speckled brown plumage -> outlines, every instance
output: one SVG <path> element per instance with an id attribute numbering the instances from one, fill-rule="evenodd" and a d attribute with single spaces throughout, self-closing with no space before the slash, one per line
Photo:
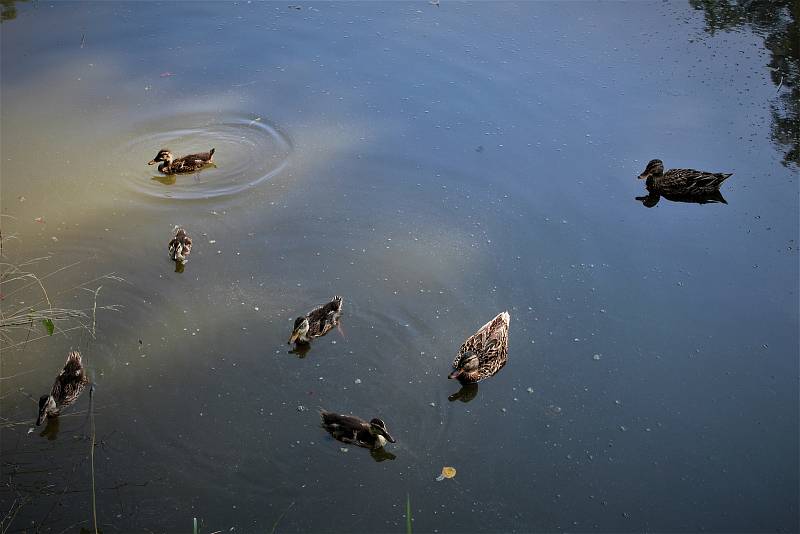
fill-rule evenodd
<path id="1" fill-rule="evenodd" d="M 507 311 L 499 314 L 483 326 L 463 343 L 452 365 L 453 371 L 448 378 L 456 378 L 463 383 L 472 383 L 481 381 L 495 374 L 507 363 L 508 351 L 508 335 L 510 320 L 510 316 Z M 478 359 L 477 368 L 471 368 L 467 361 L 474 355 Z"/>
<path id="2" fill-rule="evenodd" d="M 195 172 L 213 163 L 213 158 L 215 151 L 214 147 L 208 152 L 187 155 L 176 159 L 172 153 L 167 149 L 161 149 L 155 158 L 147 163 L 150 165 L 161 162 L 158 168 L 159 172 L 168 175 Z"/>
<path id="3" fill-rule="evenodd" d="M 176 227 L 174 236 L 168 245 L 169 255 L 173 261 L 187 262 L 186 257 L 190 254 L 192 246 L 192 240 L 183 228 Z"/>
<path id="4" fill-rule="evenodd" d="M 334 296 L 331 301 L 310 311 L 307 315 L 309 322 L 309 328 L 308 337 L 316 337 L 324 335 L 334 327 L 335 327 L 342 313 L 343 299 L 341 296 Z"/>
<path id="5" fill-rule="evenodd" d="M 332 298 L 330 302 L 315 308 L 302 317 L 298 317 L 295 322 L 293 332 L 289 342 L 309 343 L 310 339 L 324 335 L 337 325 L 342 313 L 343 302 L 343 298 L 337 295 Z M 307 323 L 309 329 L 304 333 L 302 333 L 302 326 Z"/>
<path id="6" fill-rule="evenodd" d="M 671 195 L 677 199 L 687 199 L 691 197 L 710 197 L 719 190 L 721 184 L 733 174 L 729 173 L 713 173 L 691 169 L 671 169 L 665 172 L 662 160 L 654 159 L 649 162 L 638 179 L 646 179 L 646 188 L 651 194 L 663 196 L 668 199 Z"/>
<path id="7" fill-rule="evenodd" d="M 54 381 L 49 395 L 43 395 L 39 402 L 39 414 L 36 425 L 40 425 L 45 418 L 58 416 L 62 410 L 75 402 L 85 388 L 89 381 L 85 374 L 80 353 L 72 350 L 68 355 L 65 365 Z"/>

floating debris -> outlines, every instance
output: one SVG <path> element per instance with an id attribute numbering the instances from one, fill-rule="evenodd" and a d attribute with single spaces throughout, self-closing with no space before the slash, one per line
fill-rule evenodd
<path id="1" fill-rule="evenodd" d="M 445 479 L 451 479 L 455 477 L 457 470 L 452 467 L 446 466 L 442 468 L 441 475 L 437 476 L 436 481 L 442 481 Z"/>

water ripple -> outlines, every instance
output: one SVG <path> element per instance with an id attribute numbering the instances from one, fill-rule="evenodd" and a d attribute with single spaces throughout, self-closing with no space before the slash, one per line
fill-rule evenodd
<path id="1" fill-rule="evenodd" d="M 185 200 L 210 198 L 235 194 L 259 184 L 273 177 L 285 168 L 293 149 L 290 137 L 261 117 L 247 117 L 238 115 L 187 114 L 160 118 L 139 124 L 130 141 L 120 148 L 126 159 L 130 158 L 133 171 L 123 174 L 129 186 L 135 191 L 153 197 Z M 167 176 L 161 174 L 145 164 L 162 148 L 169 148 L 177 157 L 216 148 L 214 158 L 215 166 L 206 168 L 197 173 Z"/>

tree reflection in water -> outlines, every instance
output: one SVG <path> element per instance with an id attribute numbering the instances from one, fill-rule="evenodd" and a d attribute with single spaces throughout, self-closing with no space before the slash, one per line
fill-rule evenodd
<path id="1" fill-rule="evenodd" d="M 694 9 L 703 11 L 706 24 L 705 31 L 711 35 L 716 33 L 735 30 L 741 27 L 746 27 L 764 38 L 764 45 L 771 55 L 768 67 L 771 72 L 771 79 L 777 88 L 777 97 L 771 105 L 772 127 L 771 138 L 784 154 L 782 162 L 785 166 L 800 167 L 800 25 L 800 3 L 796 0 L 774 0 L 767 2 L 742 0 L 738 1 L 724 0 L 688 0 Z"/>

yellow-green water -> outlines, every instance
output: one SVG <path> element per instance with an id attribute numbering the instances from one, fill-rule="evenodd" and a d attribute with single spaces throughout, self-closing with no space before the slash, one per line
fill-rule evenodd
<path id="1" fill-rule="evenodd" d="M 40 277 L 55 306 L 91 310 L 97 288 L 96 340 L 81 329 L 49 337 L 41 326 L 3 341 L 0 513 L 18 509 L 9 531 L 78 529 L 92 525 L 87 393 L 56 426 L 28 432 L 36 417 L 35 398 L 48 391 L 70 348 L 82 350 L 95 390 L 97 520 L 103 531 L 188 531 L 197 516 L 204 531 L 283 532 L 403 532 L 406 494 L 411 496 L 415 532 L 793 530 L 798 516 L 798 187 L 796 167 L 781 164 L 789 146 L 775 142 L 773 111 L 794 86 L 776 84 L 762 26 L 734 25 L 731 31 L 706 32 L 708 12 L 680 4 L 442 3 L 424 3 L 236 3 L 16 3 L 17 17 L 3 21 L 0 117 L 3 262 L 14 264 L 45 256 L 28 269 Z M 722 188 L 728 205 L 661 202 L 650 210 L 634 199 L 645 192 L 636 175 L 656 156 L 667 165 L 735 173 Z M 511 312 L 509 363 L 499 374 L 456 399 L 459 386 L 445 378 L 461 341 L 506 308 Z M 319 427 L 318 408 L 384 419 L 398 444 L 386 446 L 393 460 L 335 442 Z M 343 324 L 301 356 L 285 345 L 294 318 L 337 293 L 345 297 Z M 164 146 L 182 154 L 216 148 L 217 167 L 164 184 L 146 163 Z M 196 243 L 184 272 L 176 274 L 165 247 L 175 224 L 186 226 Z M 3 314 L 29 306 L 41 297 L 40 287 L 3 286 Z M 455 479 L 435 482 L 443 465 L 457 468 Z"/>

